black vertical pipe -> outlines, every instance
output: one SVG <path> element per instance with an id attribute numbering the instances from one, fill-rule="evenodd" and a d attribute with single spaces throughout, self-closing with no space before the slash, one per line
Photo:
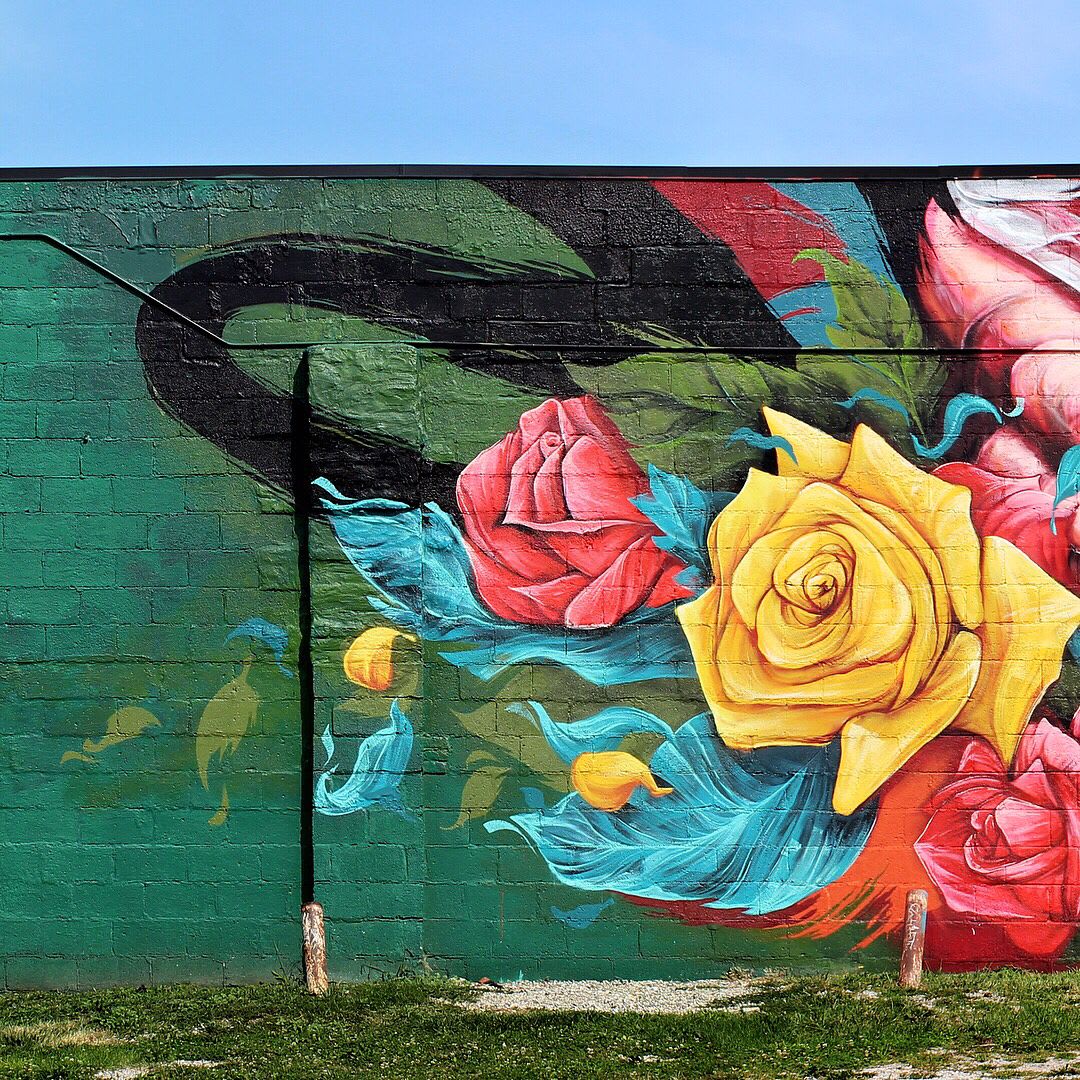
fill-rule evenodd
<path id="1" fill-rule="evenodd" d="M 309 355 L 306 350 L 301 356 L 293 381 L 291 434 L 290 438 L 294 528 L 296 543 L 298 582 L 298 677 L 300 756 L 300 818 L 299 827 L 301 904 L 314 900 L 315 882 L 313 845 L 315 696 L 312 650 L 312 598 L 310 556 L 311 478 Z"/>

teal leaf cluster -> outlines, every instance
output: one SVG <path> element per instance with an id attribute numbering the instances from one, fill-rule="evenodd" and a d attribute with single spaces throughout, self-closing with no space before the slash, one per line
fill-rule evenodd
<path id="1" fill-rule="evenodd" d="M 547 810 L 536 810 L 484 823 L 488 833 L 513 832 L 525 838 L 541 854 L 557 881 L 582 890 L 619 892 L 660 901 L 696 901 L 707 907 L 760 915 L 790 907 L 840 877 L 852 865 L 868 839 L 876 817 L 876 803 L 869 802 L 847 817 L 833 812 L 831 801 L 840 752 L 839 739 L 825 746 L 769 747 L 747 752 L 732 751 L 717 737 L 711 714 L 700 714 L 670 733 L 652 755 L 649 767 L 658 782 L 674 790 L 659 800 L 639 789 L 620 812 L 597 810 L 574 792 Z"/>
<path id="2" fill-rule="evenodd" d="M 403 629 L 440 646 L 439 653 L 447 661 L 487 681 L 513 663 L 560 663 L 596 685 L 609 686 L 654 679 L 693 677 L 695 671 L 690 650 L 670 604 L 655 608 L 640 608 L 614 626 L 602 630 L 578 631 L 513 623 L 494 614 L 474 594 L 470 561 L 461 534 L 451 517 L 433 503 L 421 510 L 387 500 L 349 501 L 325 479 L 314 483 L 323 493 L 322 503 L 342 550 L 357 571 L 380 592 L 369 601 L 386 618 Z"/>
<path id="3" fill-rule="evenodd" d="M 657 547 L 672 554 L 687 564 L 688 571 L 679 576 L 680 583 L 692 587 L 706 581 L 710 570 L 706 542 L 708 530 L 716 516 L 735 496 L 729 492 L 716 493 L 703 491 L 686 478 L 665 472 L 653 465 L 648 466 L 650 492 L 631 500 L 664 534 L 653 539 Z"/>

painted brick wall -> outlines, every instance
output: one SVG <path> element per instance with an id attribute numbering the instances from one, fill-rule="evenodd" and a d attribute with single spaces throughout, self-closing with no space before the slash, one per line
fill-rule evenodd
<path id="1" fill-rule="evenodd" d="M 1078 625 L 1074 355 L 1080 338 L 1077 183 L 1068 179 L 764 181 L 493 177 L 473 179 L 0 180 L 0 479 L 2 534 L 0 853 L 6 986 L 260 980 L 298 969 L 299 903 L 310 890 L 326 907 L 332 976 L 346 980 L 426 966 L 474 977 L 689 977 L 740 966 L 892 965 L 906 889 L 929 890 L 928 960 L 939 967 L 1070 964 L 1080 907 L 1080 754 L 1071 729 L 1080 683 L 1069 641 Z"/>

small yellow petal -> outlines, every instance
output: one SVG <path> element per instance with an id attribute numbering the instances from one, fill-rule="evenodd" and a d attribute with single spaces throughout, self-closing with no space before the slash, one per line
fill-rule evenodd
<path id="1" fill-rule="evenodd" d="M 648 767 L 638 759 L 622 750 L 580 754 L 574 761 L 571 768 L 571 779 L 575 789 L 587 803 L 598 809 L 613 812 L 623 808 L 638 787 L 645 787 L 654 798 L 670 794 L 674 789 L 659 786 Z"/>
<path id="2" fill-rule="evenodd" d="M 787 439 L 795 451 L 796 457 L 794 462 L 785 451 L 778 451 L 777 456 L 778 473 L 782 476 L 792 476 L 819 480 L 834 481 L 840 477 L 848 462 L 850 450 L 849 446 L 806 424 L 785 413 L 764 406 L 762 411 L 768 427 L 772 435 Z"/>
<path id="3" fill-rule="evenodd" d="M 343 667 L 348 680 L 365 688 L 381 692 L 389 689 L 394 679 L 393 644 L 398 637 L 412 637 L 392 627 L 374 627 L 363 632 L 352 642 L 343 659 Z"/>

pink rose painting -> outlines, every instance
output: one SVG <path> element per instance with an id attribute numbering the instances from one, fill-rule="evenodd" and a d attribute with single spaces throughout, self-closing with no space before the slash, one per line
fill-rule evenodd
<path id="1" fill-rule="evenodd" d="M 654 545 L 657 528 L 630 500 L 649 491 L 647 478 L 631 456 L 624 437 L 591 397 L 581 397 L 568 400 L 550 400 L 523 414 L 516 429 L 465 467 L 456 491 L 464 523 L 464 537 L 479 594 L 491 611 L 513 622 L 590 629 L 610 626 L 640 606 L 658 607 L 691 594 L 674 580 L 685 565 Z"/>
<path id="2" fill-rule="evenodd" d="M 1045 719 L 1028 725 L 1010 768 L 1006 768 L 992 748 L 981 740 L 972 741 L 961 758 L 956 778 L 944 785 L 929 802 L 930 820 L 914 847 L 949 910 L 976 927 L 986 923 L 1011 943 L 1011 953 L 1048 960 L 1056 957 L 1066 945 L 1080 919 L 1080 743 Z M 963 932 L 948 935 L 962 943 Z"/>
<path id="3" fill-rule="evenodd" d="M 936 470 L 944 479 L 969 486 L 973 493 L 972 515 L 981 533 L 1006 538 L 1069 588 L 1080 591 L 1080 574 L 1071 553 L 1080 543 L 1079 499 L 1066 497 L 1055 507 L 1056 473 L 1062 453 L 1080 441 L 1080 248 L 1080 197 L 1074 183 L 1020 184 L 1007 181 L 965 181 L 949 185 L 957 213 L 951 215 L 935 200 L 928 205 L 921 245 L 919 293 L 927 323 L 947 345 L 984 350 L 976 359 L 975 387 L 993 400 L 1024 399 L 1022 416 L 989 438 L 972 463 L 953 462 Z"/>

